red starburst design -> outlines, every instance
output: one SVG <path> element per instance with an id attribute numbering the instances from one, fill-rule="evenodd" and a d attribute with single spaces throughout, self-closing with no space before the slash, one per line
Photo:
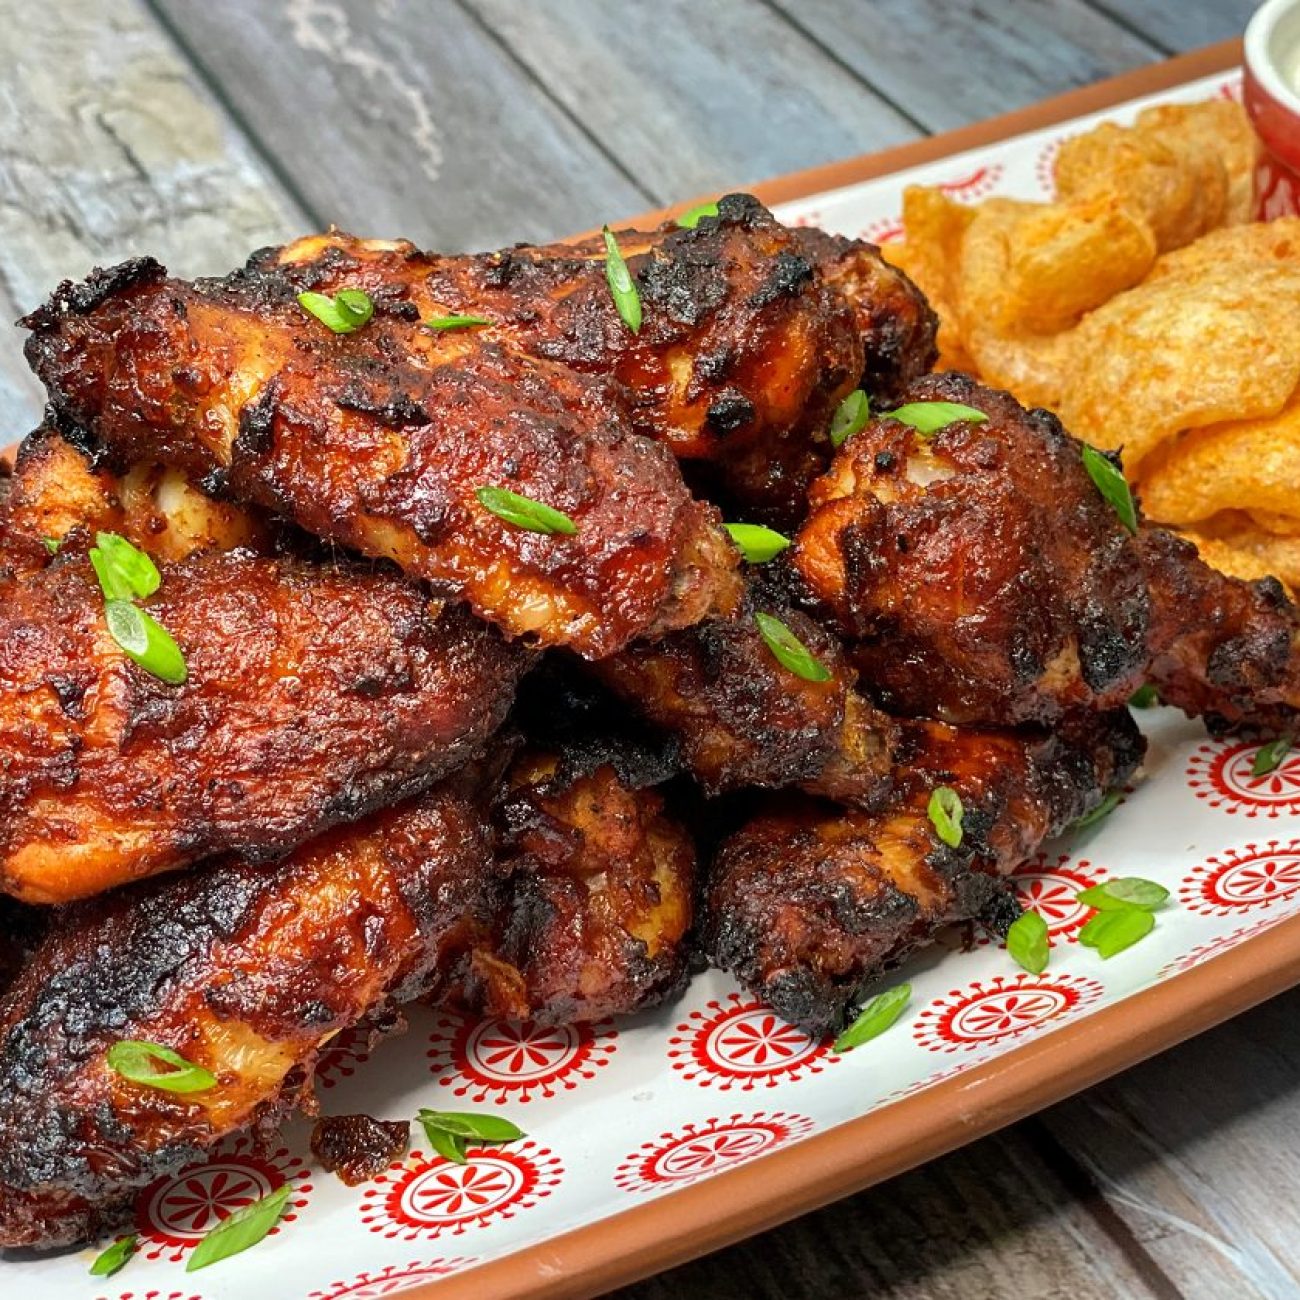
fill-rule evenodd
<path id="1" fill-rule="evenodd" d="M 710 1000 L 704 1009 L 691 1012 L 686 1022 L 679 1024 L 669 1042 L 668 1059 L 691 1082 L 725 1091 L 737 1087 L 743 1090 L 792 1082 L 841 1059 L 829 1052 L 829 1041 L 814 1040 L 759 1002 L 745 999 L 733 992 L 724 1001 Z"/>
<path id="2" fill-rule="evenodd" d="M 1213 807 L 1229 814 L 1242 814 L 1249 818 L 1266 817 L 1271 819 L 1300 813 L 1300 749 L 1291 749 L 1273 772 L 1257 777 L 1251 773 L 1259 745 L 1248 742 L 1203 743 L 1188 761 L 1187 780 L 1190 788 Z"/>
<path id="3" fill-rule="evenodd" d="M 1040 148 L 1034 167 L 1035 177 L 1046 196 L 1055 196 L 1056 188 L 1054 171 L 1056 160 L 1063 144 L 1069 136 L 1059 136 L 1050 140 Z"/>
<path id="4" fill-rule="evenodd" d="M 820 227 L 823 223 L 822 215 L 818 210 L 813 209 L 802 212 L 786 224 L 795 227 L 809 227 L 816 226 Z"/>
<path id="5" fill-rule="evenodd" d="M 451 1087 L 457 1097 L 469 1096 L 475 1102 L 491 1101 L 500 1105 L 525 1103 L 537 1097 L 548 1098 L 592 1078 L 616 1050 L 617 1032 L 609 1021 L 553 1028 L 536 1025 L 531 1021 L 478 1020 L 442 1012 L 430 1037 L 429 1066 L 442 1086 Z"/>
<path id="6" fill-rule="evenodd" d="M 363 1272 L 350 1281 L 336 1283 L 327 1291 L 312 1291 L 307 1300 L 378 1300 L 412 1288 L 422 1283 L 450 1275 L 477 1262 L 476 1257 L 452 1257 L 412 1263 L 402 1267 L 391 1265 L 379 1270 Z"/>
<path id="7" fill-rule="evenodd" d="M 360 1219 L 374 1233 L 405 1240 L 432 1239 L 448 1234 L 456 1235 L 499 1219 L 509 1218 L 551 1193 L 560 1182 L 565 1170 L 553 1152 L 528 1140 L 508 1147 L 471 1148 L 467 1164 L 461 1165 L 416 1151 L 371 1182 L 363 1196 Z"/>
<path id="8" fill-rule="evenodd" d="M 986 196 L 993 191 L 1005 171 L 1005 167 L 998 163 L 983 165 L 967 175 L 949 181 L 939 182 L 937 188 L 949 197 L 962 202 L 971 202 Z"/>
<path id="9" fill-rule="evenodd" d="M 1077 902 L 1076 894 L 1104 879 L 1105 872 L 1085 859 L 1073 862 L 1064 854 L 1049 862 L 1042 853 L 1017 868 L 1012 875 L 1018 902 L 1023 910 L 1037 912 L 1048 924 L 1049 945 L 1059 941 L 1075 943 L 1077 932 L 1093 913 L 1093 909 Z M 976 941 L 982 945 L 992 941 L 992 936 L 981 930 Z"/>
<path id="10" fill-rule="evenodd" d="M 1244 848 L 1213 856 L 1193 869 L 1178 888 L 1179 899 L 1194 911 L 1204 915 L 1226 915 L 1283 904 L 1290 906 L 1300 905 L 1300 841 L 1283 842 L 1271 841 L 1264 845 L 1247 844 Z"/>
<path id="11" fill-rule="evenodd" d="M 1271 928 L 1285 918 L 1281 916 L 1265 915 L 1226 934 L 1220 935 L 1199 945 L 1166 964 L 1158 973 L 1158 979 L 1184 972 L 1228 951 L 1249 939 Z"/>
<path id="12" fill-rule="evenodd" d="M 295 1189 L 272 1235 L 283 1230 L 307 1204 L 312 1188 L 306 1166 L 283 1145 L 268 1155 L 259 1152 L 248 1138 L 236 1139 L 223 1154 L 216 1154 L 173 1177 L 159 1179 L 141 1192 L 136 1203 L 136 1223 L 142 1253 L 149 1259 L 164 1258 L 178 1262 L 206 1233 L 233 1213 L 291 1182 Z"/>
<path id="13" fill-rule="evenodd" d="M 1070 975 L 1034 976 L 1027 973 L 1012 977 L 997 976 L 987 983 L 976 981 L 964 989 L 954 990 L 922 1011 L 913 1025 L 913 1034 L 919 1044 L 935 1052 L 971 1051 L 1025 1034 L 1072 1015 L 1101 996 L 1104 988 L 1094 980 Z"/>
<path id="14" fill-rule="evenodd" d="M 860 237 L 877 245 L 891 244 L 903 240 L 905 236 L 905 229 L 900 215 L 876 220 L 867 225 L 860 233 Z"/>
<path id="15" fill-rule="evenodd" d="M 628 1155 L 615 1172 L 615 1183 L 625 1191 L 636 1193 L 662 1189 L 665 1185 L 678 1186 L 703 1178 L 765 1154 L 812 1131 L 813 1122 L 805 1117 L 781 1112 L 768 1114 L 762 1112 L 750 1115 L 736 1114 L 667 1132 Z"/>
<path id="16" fill-rule="evenodd" d="M 198 1294 L 175 1290 L 167 1292 L 154 1289 L 144 1291 L 131 1291 L 120 1293 L 116 1300 L 203 1300 Z"/>
<path id="17" fill-rule="evenodd" d="M 1238 75 L 1221 84 L 1216 93 L 1216 97 L 1227 99 L 1236 102 L 1241 102 L 1243 95 L 1242 78 Z"/>
<path id="18" fill-rule="evenodd" d="M 886 1104 L 901 1100 L 964 1073 L 980 1062 L 978 1058 L 969 1058 L 949 1065 L 939 1071 L 925 1076 L 890 1092 L 883 1097 L 880 1104 Z"/>
<path id="19" fill-rule="evenodd" d="M 351 1077 L 359 1067 L 369 1061 L 369 1048 L 373 1030 L 365 1024 L 350 1027 L 340 1032 L 322 1053 L 316 1066 L 315 1081 L 326 1089 L 334 1087 L 339 1081 Z"/>

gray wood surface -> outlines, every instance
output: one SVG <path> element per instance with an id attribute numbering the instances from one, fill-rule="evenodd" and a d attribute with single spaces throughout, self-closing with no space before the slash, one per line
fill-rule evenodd
<path id="1" fill-rule="evenodd" d="M 17 316 L 62 278 L 131 253 L 153 252 L 184 275 L 230 268 L 255 246 L 331 220 L 369 234 L 399 234 L 449 249 L 551 237 L 659 202 L 874 148 L 1001 111 L 1241 30 L 1252 0 L 510 0 L 62 0 L 42 6 L 0 1 L 0 309 Z M 975 1300 L 1114 1297 L 1300 1296 L 1300 990 L 1039 1116 L 883 1186 L 624 1292 L 625 1299 L 870 1296 Z M 20 332 L 0 339 L 0 412 L 7 435 L 19 436 L 38 416 L 39 398 L 20 361 Z"/>

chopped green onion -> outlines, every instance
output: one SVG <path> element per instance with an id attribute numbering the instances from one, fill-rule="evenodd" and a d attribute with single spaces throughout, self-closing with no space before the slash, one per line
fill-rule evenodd
<path id="1" fill-rule="evenodd" d="M 863 429 L 870 419 L 870 405 L 868 396 L 862 389 L 856 389 L 845 397 L 838 407 L 832 419 L 829 435 L 832 446 L 837 449 L 849 438 Z"/>
<path id="2" fill-rule="evenodd" d="M 956 422 L 981 423 L 988 421 L 987 413 L 967 405 L 943 401 L 922 401 L 907 404 L 885 414 L 885 418 L 891 418 L 911 427 L 924 436 L 929 436 Z"/>
<path id="3" fill-rule="evenodd" d="M 910 984 L 904 983 L 874 997 L 864 1004 L 856 1018 L 835 1040 L 832 1049 L 836 1053 L 847 1052 L 880 1035 L 898 1020 L 911 997 L 912 989 Z"/>
<path id="4" fill-rule="evenodd" d="M 431 1145 L 438 1154 L 454 1163 L 467 1164 L 467 1148 L 469 1143 L 511 1143 L 526 1136 L 525 1132 L 513 1123 L 496 1115 L 476 1113 L 440 1112 L 422 1108 L 416 1115 Z"/>
<path id="5" fill-rule="evenodd" d="M 951 848 L 959 847 L 962 841 L 962 827 L 964 808 L 960 797 L 953 788 L 940 785 L 932 793 L 928 803 L 927 814 L 940 840 Z"/>
<path id="6" fill-rule="evenodd" d="M 1293 737 L 1284 735 L 1258 748 L 1251 770 L 1252 777 L 1260 778 L 1273 772 L 1280 766 L 1293 744 Z"/>
<path id="7" fill-rule="evenodd" d="M 1155 926 L 1155 916 L 1149 911 L 1129 904 L 1116 910 L 1100 911 L 1083 926 L 1079 933 L 1079 942 L 1084 946 L 1094 948 L 1103 959 L 1108 959 L 1149 935 Z"/>
<path id="8" fill-rule="evenodd" d="M 1097 884 L 1077 893 L 1075 897 L 1078 902 L 1101 911 L 1115 911 L 1129 906 L 1150 911 L 1159 907 L 1169 898 L 1169 890 L 1156 882 L 1138 877 L 1122 877 Z"/>
<path id="9" fill-rule="evenodd" d="M 217 1085 L 217 1078 L 207 1070 L 191 1062 L 175 1051 L 163 1045 L 139 1040 L 120 1040 L 108 1049 L 106 1060 L 109 1067 L 127 1080 L 169 1092 L 186 1093 L 205 1091 Z M 173 1068 L 160 1071 L 156 1066 L 158 1062 Z"/>
<path id="10" fill-rule="evenodd" d="M 61 540 L 57 538 L 47 536 L 42 538 L 42 542 L 45 548 L 50 555 L 57 554 L 61 546 Z"/>
<path id="11" fill-rule="evenodd" d="M 440 331 L 491 325 L 491 321 L 487 318 L 471 315 L 458 315 L 454 314 L 428 320 L 423 322 L 423 328 L 435 331 Z"/>
<path id="12" fill-rule="evenodd" d="M 1119 804 L 1122 796 L 1119 792 L 1113 791 L 1105 796 L 1096 807 L 1079 817 L 1072 825 L 1070 829 L 1077 831 L 1089 828 L 1104 820 Z"/>
<path id="13" fill-rule="evenodd" d="M 161 584 L 160 573 L 152 559 L 119 534 L 98 532 L 96 536 L 96 547 L 91 549 L 89 556 L 106 599 L 115 600 L 143 599 L 155 593 Z"/>
<path id="14" fill-rule="evenodd" d="M 1089 446 L 1084 446 L 1081 451 L 1084 466 L 1090 478 L 1102 497 L 1113 509 L 1124 527 L 1133 535 L 1138 531 L 1136 508 L 1130 488 L 1121 471 L 1107 455 Z"/>
<path id="15" fill-rule="evenodd" d="M 633 333 L 639 332 L 642 321 L 642 307 L 638 291 L 615 237 L 609 227 L 605 226 L 602 232 L 607 252 L 606 263 L 606 277 L 611 294 L 620 317 Z"/>
<path id="16" fill-rule="evenodd" d="M 783 622 L 773 616 L 760 611 L 755 613 L 754 618 L 763 639 L 770 651 L 782 666 L 802 679 L 813 682 L 823 682 L 831 679 L 831 673 L 806 647 Z"/>
<path id="17" fill-rule="evenodd" d="M 363 290 L 346 288 L 338 291 L 333 297 L 316 292 L 303 292 L 298 295 L 298 301 L 302 308 L 317 319 L 335 333 L 341 334 L 354 332 L 366 324 L 372 317 L 374 310 L 373 300 Z"/>
<path id="18" fill-rule="evenodd" d="M 760 525 L 737 523 L 728 523 L 723 526 L 742 553 L 745 560 L 752 564 L 763 563 L 770 560 L 791 545 L 790 539 L 776 531 Z"/>
<path id="19" fill-rule="evenodd" d="M 145 671 L 169 684 L 182 686 L 188 679 L 187 666 L 183 655 L 170 633 L 147 612 L 125 600 L 111 599 L 105 602 L 105 617 L 110 635 L 127 656 Z"/>
<path id="20" fill-rule="evenodd" d="M 1047 968 L 1049 957 L 1048 926 L 1044 918 L 1035 911 L 1025 911 L 1008 929 L 1006 940 L 1007 951 L 1021 967 L 1035 975 L 1041 974 Z"/>
<path id="21" fill-rule="evenodd" d="M 719 213 L 719 206 L 717 201 L 708 201 L 700 204 L 692 208 L 677 218 L 676 223 L 681 228 L 692 229 L 696 227 L 701 219 L 708 217 L 717 217 Z"/>
<path id="22" fill-rule="evenodd" d="M 198 1243 L 186 1264 L 186 1272 L 193 1272 L 247 1250 L 265 1238 L 277 1224 L 293 1191 L 292 1184 L 286 1183 L 258 1200 L 233 1212 L 214 1228 Z"/>
<path id="23" fill-rule="evenodd" d="M 505 521 L 525 530 L 549 535 L 554 534 L 574 535 L 579 531 L 576 523 L 565 513 L 532 499 L 502 488 L 483 486 L 476 489 L 476 498 L 485 509 Z"/>
<path id="24" fill-rule="evenodd" d="M 1145 684 L 1132 694 L 1128 702 L 1130 707 L 1141 709 L 1146 709 L 1156 706 L 1160 702 L 1156 687 L 1151 684 Z"/>
<path id="25" fill-rule="evenodd" d="M 98 1277 L 111 1277 L 123 1268 L 136 1249 L 138 1238 L 136 1234 L 130 1234 L 119 1238 L 98 1255 L 91 1265 L 89 1271 L 90 1275 Z"/>

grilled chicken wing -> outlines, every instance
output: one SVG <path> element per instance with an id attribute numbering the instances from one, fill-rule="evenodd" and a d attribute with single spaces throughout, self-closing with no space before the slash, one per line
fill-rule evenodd
<path id="1" fill-rule="evenodd" d="M 987 389 L 958 373 L 922 378 L 899 395 L 906 402 L 955 402 L 983 411 L 987 421 L 958 420 L 928 437 L 883 413 L 842 448 L 830 470 L 811 490 L 812 512 L 796 543 L 794 563 L 820 608 L 849 640 L 850 656 L 889 709 L 974 724 L 1051 723 L 1074 710 L 1117 708 L 1148 677 L 1160 683 L 1163 699 L 1225 723 L 1293 730 L 1300 701 L 1300 620 L 1275 583 L 1245 584 L 1218 574 L 1196 559 L 1193 548 L 1141 522 L 1136 535 L 1129 532 L 1088 475 L 1079 445 L 1048 411 L 1023 409 L 1008 394 Z"/>
<path id="2" fill-rule="evenodd" d="M 483 1014 L 562 1024 L 630 1013 L 677 993 L 686 975 L 686 936 L 692 922 L 696 856 L 691 837 L 666 809 L 663 796 L 652 787 L 666 775 L 661 758 L 606 736 L 553 748 L 528 747 L 514 759 L 496 806 L 498 885 L 489 928 L 474 946 L 465 981 L 455 1000 Z"/>
<path id="3" fill-rule="evenodd" d="M 67 909 L 0 1005 L 0 1246 L 52 1246 L 91 1238 L 123 1219 L 138 1188 L 191 1162 L 225 1135 L 257 1123 L 269 1124 L 308 1097 L 318 1053 L 343 1029 L 457 974 L 469 941 L 483 924 L 479 911 L 490 869 L 489 835 L 476 803 L 454 778 L 405 805 L 325 835 L 269 868 L 229 861 L 184 874 L 147 881 Z M 106 1053 L 121 1039 L 160 1043 L 214 1074 L 217 1082 L 207 1091 L 180 1094 L 133 1082 L 108 1067 Z"/>
<path id="4" fill-rule="evenodd" d="M 375 300 L 375 315 L 363 329 L 337 335 L 297 305 L 297 291 L 323 282 L 321 267 L 299 272 L 263 262 L 218 282 L 169 282 L 159 264 L 144 259 L 63 288 L 29 319 L 28 357 L 50 392 L 52 418 L 73 442 L 105 446 L 122 464 L 166 464 L 212 491 L 268 508 L 321 537 L 397 562 L 411 575 L 429 580 L 514 636 L 571 645 L 588 656 L 608 654 L 635 637 L 690 624 L 712 610 L 727 608 L 736 594 L 735 554 L 709 507 L 693 500 L 668 452 L 633 433 L 610 386 L 468 329 L 453 337 L 424 329 L 420 320 L 439 313 L 422 285 L 362 278 Z M 482 487 L 506 489 L 568 514 L 576 532 L 547 534 L 520 527 L 487 510 L 476 495 Z"/>
<path id="5" fill-rule="evenodd" d="M 593 666 L 593 672 L 633 710 L 675 739 L 690 771 L 707 794 L 749 786 L 776 788 L 791 785 L 847 803 L 868 806 L 878 801 L 888 788 L 894 724 L 855 689 L 856 676 L 837 639 L 813 620 L 753 588 L 740 609 L 730 618 L 708 620 L 652 643 L 636 643 L 618 655 Z M 760 610 L 781 620 L 831 674 L 827 681 L 808 681 L 781 665 L 763 639 L 753 615 Z"/>
<path id="6" fill-rule="evenodd" d="M 1144 744 L 1126 710 L 1084 719 L 1049 735 L 964 731 L 939 723 L 907 723 L 897 758 L 896 791 L 889 809 L 877 815 L 843 810 L 792 794 L 725 840 L 710 869 L 701 924 L 704 948 L 712 960 L 792 1022 L 817 1035 L 843 1024 L 864 986 L 953 921 L 978 918 L 1001 930 L 1018 912 L 1004 876 L 1049 837 L 1098 804 L 1108 788 L 1125 780 L 1140 762 Z M 941 841 L 926 812 L 931 793 L 940 784 L 956 790 L 964 809 L 961 842 L 954 848 Z"/>
<path id="7" fill-rule="evenodd" d="M 106 630 L 103 599 L 83 548 L 70 544 L 45 571 L 13 586 L 0 609 L 0 887 L 31 902 L 62 902 L 224 851 L 266 861 L 325 829 L 418 790 L 472 757 L 504 717 L 526 658 L 461 610 L 442 607 L 399 578 L 345 564 L 328 567 L 239 553 L 198 555 L 163 569 L 162 587 L 147 605 L 188 658 L 189 681 L 169 686 L 128 661 Z"/>

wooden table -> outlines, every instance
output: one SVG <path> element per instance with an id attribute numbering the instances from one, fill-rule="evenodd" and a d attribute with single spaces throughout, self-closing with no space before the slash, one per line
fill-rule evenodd
<path id="1" fill-rule="evenodd" d="M 365 234 L 397 234 L 450 250 L 553 237 L 672 200 L 905 141 L 990 115 L 1241 31 L 1251 0 L 480 0 L 0 0 L 5 69 L 0 86 L 0 308 L 10 319 L 36 304 L 56 280 L 146 250 L 183 275 L 224 271 L 258 246 L 331 221 Z M 1290 1297 L 1300 1295 L 1300 990 L 1049 1111 L 874 1190 L 623 1293 L 638 1300 L 691 1296 L 872 1297 Z M 0 346 L 0 443 L 20 435 L 38 419 L 39 392 L 22 364 L 17 331 Z"/>

